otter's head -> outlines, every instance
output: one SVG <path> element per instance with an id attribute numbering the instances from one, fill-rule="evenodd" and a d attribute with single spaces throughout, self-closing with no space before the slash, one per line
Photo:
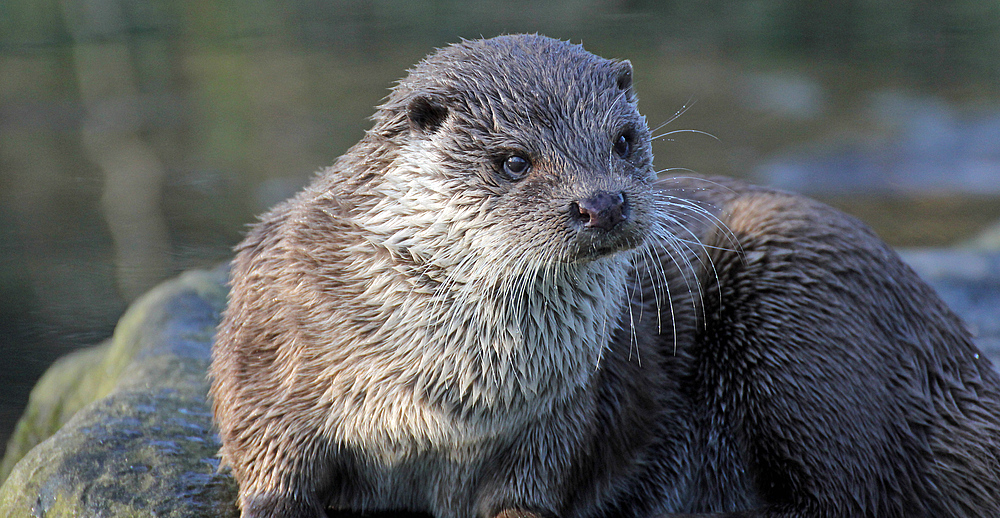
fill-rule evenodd
<path id="1" fill-rule="evenodd" d="M 388 245 L 399 245 L 400 252 L 440 264 L 461 260 L 453 252 L 462 248 L 505 260 L 482 262 L 494 266 L 537 268 L 593 262 L 636 247 L 644 241 L 652 211 L 650 187 L 654 178 L 648 126 L 637 110 L 630 62 L 602 59 L 576 45 L 536 35 L 518 35 L 464 42 L 442 49 L 418 64 L 395 88 L 375 116 L 376 123 L 369 135 L 392 142 L 399 152 L 379 187 L 393 199 L 379 208 L 396 222 L 407 222 L 393 229 L 387 218 L 382 232 Z"/>

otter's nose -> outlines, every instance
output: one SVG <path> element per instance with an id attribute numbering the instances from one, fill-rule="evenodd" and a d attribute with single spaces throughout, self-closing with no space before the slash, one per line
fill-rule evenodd
<path id="1" fill-rule="evenodd" d="M 609 230 L 619 223 L 627 219 L 628 215 L 627 205 L 623 192 L 614 193 L 605 191 L 599 191 L 592 196 L 572 203 L 570 209 L 572 216 L 582 223 L 585 227 Z"/>

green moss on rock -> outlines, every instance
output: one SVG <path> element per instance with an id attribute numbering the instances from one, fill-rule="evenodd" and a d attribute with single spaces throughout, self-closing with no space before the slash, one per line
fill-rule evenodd
<path id="1" fill-rule="evenodd" d="M 102 390 L 99 385 L 108 385 L 107 377 L 92 375 L 101 368 L 110 345 L 110 340 L 100 345 L 69 354 L 61 358 L 49 368 L 32 390 L 27 408 L 18 423 L 8 443 L 5 456 L 0 464 L 0 481 L 5 480 L 17 462 L 35 446 L 52 435 L 85 405 L 107 394 L 110 390 Z"/>
<path id="2" fill-rule="evenodd" d="M 20 424 L 4 467 L 21 457 L 0 489 L 0 516 L 85 516 L 236 517 L 236 487 L 230 476 L 218 470 L 218 440 L 212 426 L 206 372 L 209 364 L 212 336 L 225 300 L 225 271 L 190 272 L 151 291 L 132 306 L 120 322 L 111 341 L 62 359 L 45 375 L 33 392 L 29 409 Z"/>

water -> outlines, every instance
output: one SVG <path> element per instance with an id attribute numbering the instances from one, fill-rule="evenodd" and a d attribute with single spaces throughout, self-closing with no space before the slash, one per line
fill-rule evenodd
<path id="1" fill-rule="evenodd" d="M 680 132 L 654 143 L 658 167 L 676 174 L 731 175 L 804 191 L 860 215 L 895 245 L 943 246 L 964 242 L 1000 219 L 998 52 L 997 5 L 972 1 L 911 7 L 909 2 L 855 3 L 777 2 L 515 2 L 502 9 L 486 2 L 388 1 L 361 3 L 262 0 L 255 2 L 172 0 L 153 3 L 8 0 L 0 9 L 0 349 L 7 360 L 0 369 L 0 444 L 5 440 L 35 380 L 58 355 L 105 339 L 129 301 L 162 279 L 189 268 L 209 267 L 225 259 L 253 216 L 295 191 L 361 137 L 373 108 L 408 67 L 434 48 L 460 39 L 522 31 L 581 41 L 594 53 L 633 60 L 641 108 L 655 128 L 683 109 L 685 113 L 660 131 L 698 129 L 714 136 Z"/>

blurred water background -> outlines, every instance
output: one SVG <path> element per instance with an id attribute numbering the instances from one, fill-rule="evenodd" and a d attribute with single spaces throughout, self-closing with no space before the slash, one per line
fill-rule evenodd
<path id="1" fill-rule="evenodd" d="M 1000 2 L 970 0 L 754 0 L 746 1 L 558 0 L 549 2 L 260 0 L 3 0 L 0 4 L 0 354 L 0 445 L 4 444 L 35 380 L 58 355 L 106 339 L 127 303 L 157 282 L 186 269 L 222 263 L 253 217 L 289 195 L 361 137 L 374 106 L 407 68 L 434 48 L 457 40 L 513 32 L 537 32 L 581 43 L 597 55 L 632 59 L 641 109 L 654 127 L 685 111 L 660 131 L 696 129 L 715 136 L 680 132 L 654 143 L 658 167 L 672 174 L 728 175 L 801 191 L 861 216 L 892 244 L 901 247 L 963 246 L 1000 229 Z"/>

